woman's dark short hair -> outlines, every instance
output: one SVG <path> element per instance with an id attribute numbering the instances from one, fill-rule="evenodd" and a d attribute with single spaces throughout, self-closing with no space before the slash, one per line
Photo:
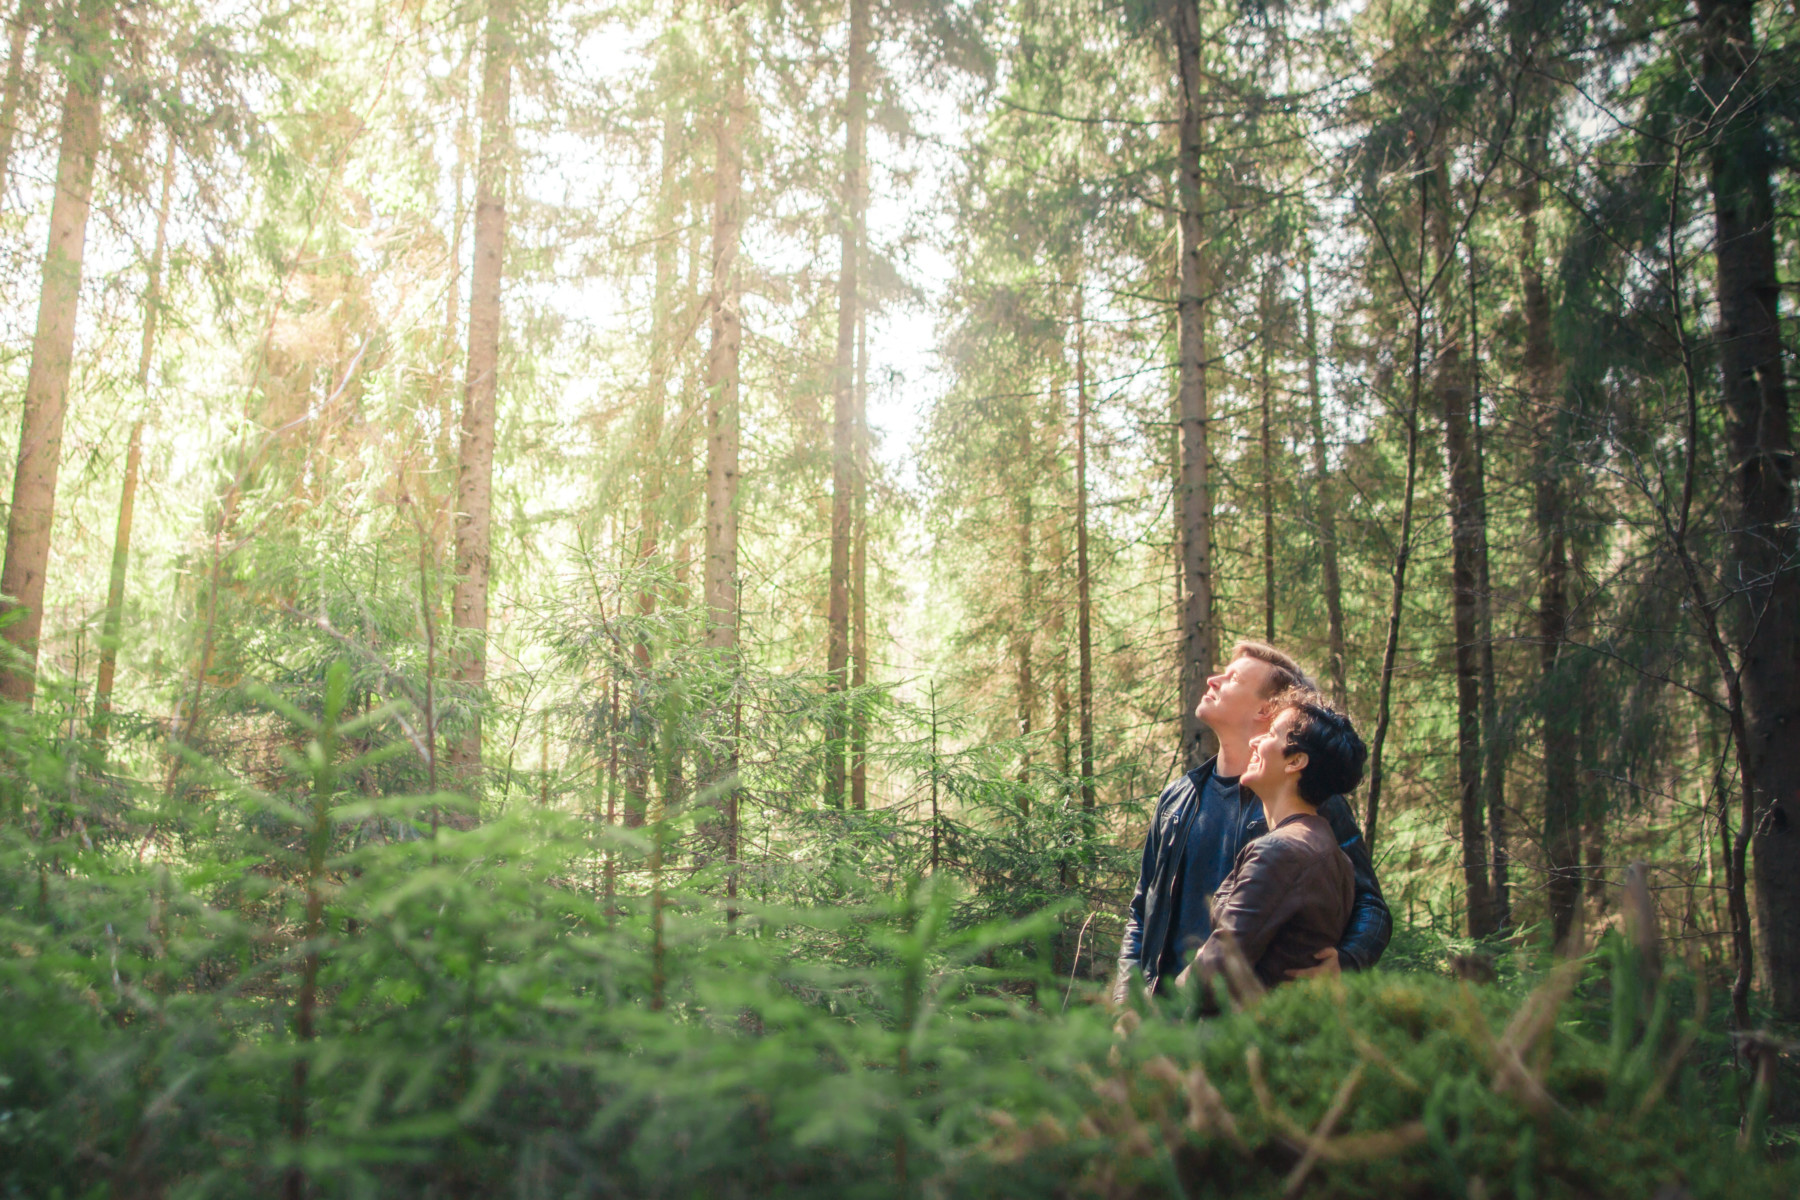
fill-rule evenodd
<path id="1" fill-rule="evenodd" d="M 1295 714 L 1284 750 L 1286 754 L 1305 753 L 1309 760 L 1301 772 L 1298 789 L 1301 797 L 1307 804 L 1317 807 L 1334 795 L 1347 795 L 1362 782 L 1368 751 L 1349 717 L 1316 693 L 1308 691 L 1289 691 L 1278 698 L 1275 714 L 1290 710 Z"/>

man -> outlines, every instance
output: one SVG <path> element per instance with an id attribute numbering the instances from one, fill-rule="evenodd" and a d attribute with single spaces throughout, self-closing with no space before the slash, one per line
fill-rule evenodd
<path id="1" fill-rule="evenodd" d="M 1268 830 L 1260 800 L 1239 788 L 1238 779 L 1251 759 L 1250 740 L 1267 732 L 1279 694 L 1311 684 L 1293 659 L 1263 642 L 1239 642 L 1224 670 L 1211 677 L 1195 713 L 1219 738 L 1219 754 L 1173 782 L 1161 794 L 1146 838 L 1137 886 L 1129 908 L 1113 995 L 1116 1003 L 1126 998 L 1132 968 L 1141 969 L 1148 992 L 1187 967 L 1212 933 L 1209 900 L 1233 868 L 1240 848 Z M 1391 919 L 1377 883 L 1368 850 L 1346 801 L 1335 794 L 1317 808 L 1354 869 L 1354 900 L 1349 923 L 1335 950 L 1321 950 L 1318 965 L 1288 976 L 1366 969 L 1376 964 L 1391 935 Z"/>

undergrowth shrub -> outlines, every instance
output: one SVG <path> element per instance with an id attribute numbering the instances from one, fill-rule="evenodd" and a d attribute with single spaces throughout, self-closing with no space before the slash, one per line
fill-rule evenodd
<path id="1" fill-rule="evenodd" d="M 1545 969 L 1524 959 L 1492 985 L 1388 970 L 1280 988 L 1251 1008 L 1197 1024 L 1175 1003 L 1141 1002 L 1123 1019 L 1053 952 L 1069 915 L 1055 907 L 993 918 L 946 871 L 889 888 L 847 869 L 830 885 L 835 904 L 715 894 L 656 852 L 714 814 L 698 804 L 632 831 L 595 820 L 590 811 L 518 804 L 467 829 L 445 818 L 456 796 L 371 794 L 354 783 L 405 745 L 382 737 L 384 710 L 353 711 L 346 674 L 333 670 L 317 697 L 262 697 L 286 725 L 278 772 L 253 778 L 191 754 L 183 801 L 145 794 L 139 806 L 175 832 L 154 842 L 89 803 L 91 783 L 42 728 L 12 730 L 7 817 L 0 825 L 0 1194 L 8 1197 L 867 1196 L 1647 1196 L 1672 1183 L 1693 1197 L 1793 1194 L 1794 1169 L 1765 1160 L 1755 1113 L 1739 1150 L 1737 1102 L 1698 1068 L 1725 1055 L 1696 986 L 1676 972 L 1659 979 L 1641 950 L 1613 934 L 1590 960 Z"/>

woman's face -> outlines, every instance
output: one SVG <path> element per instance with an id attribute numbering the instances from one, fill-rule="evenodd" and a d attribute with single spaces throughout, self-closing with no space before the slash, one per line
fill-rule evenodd
<path id="1" fill-rule="evenodd" d="M 1280 787 L 1284 776 L 1297 773 L 1303 762 L 1302 756 L 1289 756 L 1285 751 L 1289 734 L 1295 719 L 1295 711 L 1289 707 L 1278 714 L 1267 731 L 1250 740 L 1251 757 L 1240 779 L 1240 785 L 1249 787 L 1260 796 L 1266 788 L 1271 793 Z"/>

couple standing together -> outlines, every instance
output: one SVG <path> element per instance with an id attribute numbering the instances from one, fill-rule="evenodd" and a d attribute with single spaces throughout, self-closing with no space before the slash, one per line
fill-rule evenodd
<path id="1" fill-rule="evenodd" d="M 1210 678 L 1195 713 L 1218 737 L 1219 754 L 1164 788 L 1146 837 L 1139 878 L 1128 914 L 1113 993 L 1115 1003 L 1126 999 L 1133 971 L 1141 972 L 1146 992 L 1180 993 L 1197 983 L 1199 1004 L 1209 1005 L 1215 979 L 1223 979 L 1236 997 L 1293 978 L 1373 967 L 1390 939 L 1391 918 L 1375 876 L 1368 848 L 1345 797 L 1361 782 L 1367 751 L 1349 718 L 1323 700 L 1294 659 L 1263 642 L 1239 642 L 1225 668 Z"/>

